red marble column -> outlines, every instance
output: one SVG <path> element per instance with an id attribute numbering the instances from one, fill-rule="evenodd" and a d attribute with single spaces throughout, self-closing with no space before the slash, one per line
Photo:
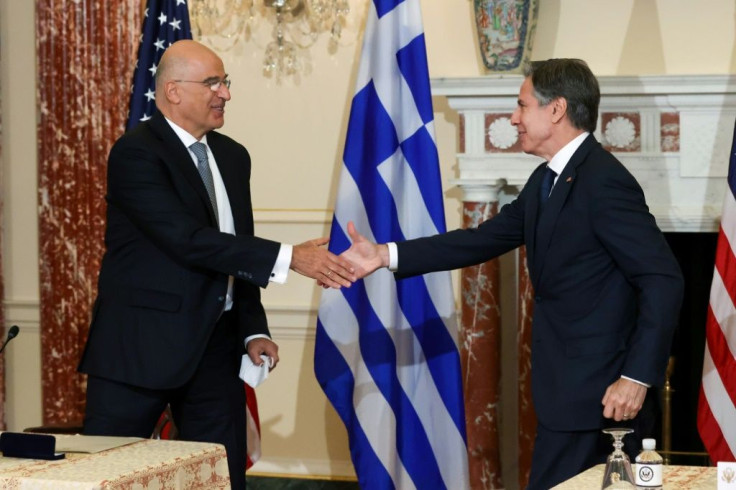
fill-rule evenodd
<path id="1" fill-rule="evenodd" d="M 38 84 L 37 95 L 39 111 L 38 140 L 41 335 L 42 357 L 43 423 L 50 424 L 81 421 L 84 409 L 85 380 L 76 370 L 88 330 L 91 305 L 96 293 L 96 281 L 103 249 L 104 201 L 107 156 L 112 143 L 124 130 L 141 21 L 141 2 L 137 0 L 36 0 L 36 11 Z"/>
<path id="2" fill-rule="evenodd" d="M 460 329 L 461 353 L 465 399 L 470 481 L 472 490 L 481 490 L 503 488 L 501 474 L 499 432 L 498 427 L 500 411 L 500 310 L 498 296 L 499 268 L 498 259 L 480 265 L 466 268 L 461 271 L 462 300 Z M 464 228 L 474 227 L 497 213 L 499 203 L 464 202 L 463 223 Z"/>
<path id="3" fill-rule="evenodd" d="M 518 254 L 518 268 L 517 272 L 518 282 L 518 358 L 518 419 L 519 429 L 518 436 L 519 458 L 519 488 L 526 488 L 528 481 L 533 447 L 536 434 L 536 417 L 532 401 L 531 388 L 531 335 L 534 301 L 534 293 L 527 267 L 525 247 L 520 247 Z"/>

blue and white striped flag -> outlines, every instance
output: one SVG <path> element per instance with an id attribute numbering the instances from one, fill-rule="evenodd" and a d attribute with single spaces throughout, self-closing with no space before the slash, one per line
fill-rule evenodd
<path id="1" fill-rule="evenodd" d="M 323 292 L 319 313 L 315 354 L 315 373 L 326 394 L 347 427 L 353 463 L 362 489 L 468 489 L 468 476 L 463 398 L 452 286 L 448 271 L 396 281 L 390 271 L 383 269 L 348 288 Z M 356 90 L 352 103 L 329 250 L 339 254 L 351 245 L 346 230 L 348 221 L 354 221 L 358 230 L 370 240 L 384 243 L 445 232 L 443 200 L 434 131 L 431 95 L 419 0 L 372 0 L 369 10 Z"/>

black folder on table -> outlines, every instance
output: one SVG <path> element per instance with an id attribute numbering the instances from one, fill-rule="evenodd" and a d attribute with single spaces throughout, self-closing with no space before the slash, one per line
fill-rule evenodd
<path id="1" fill-rule="evenodd" d="M 45 434 L 22 433 L 10 432 L 2 432 L 0 435 L 0 451 L 2 451 L 4 457 L 27 458 L 32 459 L 55 460 L 64 458 L 64 453 L 55 453 L 55 447 L 56 441 L 54 436 Z"/>

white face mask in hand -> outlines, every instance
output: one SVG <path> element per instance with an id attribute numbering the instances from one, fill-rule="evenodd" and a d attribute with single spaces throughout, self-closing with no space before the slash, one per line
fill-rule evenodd
<path id="1" fill-rule="evenodd" d="M 242 356 L 239 377 L 246 383 L 253 388 L 255 388 L 267 379 L 270 369 L 273 365 L 273 360 L 269 357 L 265 355 L 260 356 L 264 362 L 259 366 L 255 365 L 247 354 Z"/>

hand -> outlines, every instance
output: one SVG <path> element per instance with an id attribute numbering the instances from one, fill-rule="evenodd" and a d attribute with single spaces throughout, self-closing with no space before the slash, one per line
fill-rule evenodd
<path id="1" fill-rule="evenodd" d="M 292 259 L 290 268 L 300 274 L 317 280 L 320 285 L 333 288 L 348 287 L 357 279 L 354 268 L 348 260 L 337 256 L 330 252 L 324 247 L 328 242 L 329 238 L 319 238 L 302 243 L 293 247 Z"/>
<path id="2" fill-rule="evenodd" d="M 356 230 L 354 222 L 348 222 L 347 230 L 352 242 L 351 247 L 339 256 L 348 260 L 354 265 L 356 274 L 358 278 L 362 278 L 372 273 L 379 268 L 389 266 L 389 259 L 388 246 L 385 244 L 377 244 L 370 241 Z"/>
<path id="3" fill-rule="evenodd" d="M 270 370 L 274 369 L 279 361 L 278 350 L 278 346 L 270 339 L 263 337 L 258 337 L 249 341 L 246 346 L 246 350 L 248 355 L 254 364 L 258 366 L 262 365 L 264 361 L 260 356 L 262 354 L 271 358 L 272 362 Z"/>
<path id="4" fill-rule="evenodd" d="M 612 418 L 616 421 L 629 420 L 633 419 L 641 409 L 647 392 L 647 387 L 641 384 L 625 378 L 621 378 L 608 387 L 602 401 L 604 406 L 603 415 L 607 418 Z"/>

